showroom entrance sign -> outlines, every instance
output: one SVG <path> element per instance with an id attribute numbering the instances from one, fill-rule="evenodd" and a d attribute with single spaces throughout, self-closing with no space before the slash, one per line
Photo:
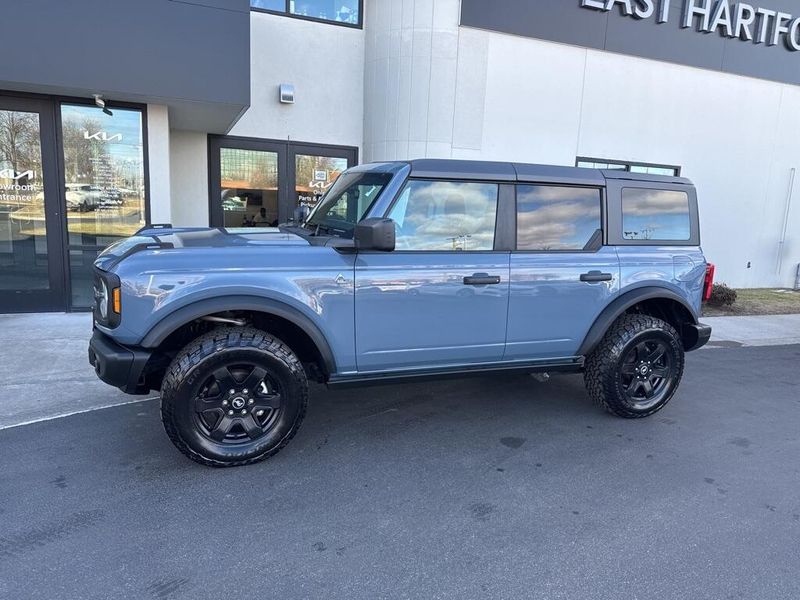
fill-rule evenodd
<path id="1" fill-rule="evenodd" d="M 788 13 L 740 2 L 731 4 L 728 0 L 684 0 L 683 8 L 680 18 L 680 26 L 685 29 L 691 28 L 703 33 L 717 33 L 725 37 L 774 46 L 782 39 L 786 47 L 792 51 L 800 51 L 800 19 Z M 654 19 L 661 24 L 671 22 L 672 13 L 670 0 L 581 0 L 581 7 L 608 12 L 617 7 L 623 15 L 639 19 Z"/>

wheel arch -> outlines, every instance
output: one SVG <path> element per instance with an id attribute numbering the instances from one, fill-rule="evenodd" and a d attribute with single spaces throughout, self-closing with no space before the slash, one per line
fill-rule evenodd
<path id="1" fill-rule="evenodd" d="M 335 357 L 325 336 L 313 320 L 298 309 L 284 302 L 277 300 L 255 296 L 235 295 L 200 300 L 183 306 L 168 314 L 149 330 L 142 340 L 140 345 L 144 348 L 158 349 L 171 335 L 201 318 L 207 316 L 234 311 L 253 313 L 275 318 L 301 332 L 314 347 L 320 358 L 321 366 L 327 375 L 336 373 Z M 286 338 L 285 343 L 292 348 L 292 340 Z"/>
<path id="2" fill-rule="evenodd" d="M 687 323 L 695 326 L 698 322 L 698 317 L 693 308 L 678 294 L 664 287 L 652 286 L 646 286 L 627 291 L 620 295 L 605 308 L 595 320 L 585 337 L 577 353 L 581 356 L 586 356 L 596 347 L 613 323 L 622 315 L 629 312 L 639 312 L 660 318 L 672 324 L 683 338 L 683 325 Z M 684 346 L 689 347 L 693 344 L 690 340 L 683 339 Z"/>

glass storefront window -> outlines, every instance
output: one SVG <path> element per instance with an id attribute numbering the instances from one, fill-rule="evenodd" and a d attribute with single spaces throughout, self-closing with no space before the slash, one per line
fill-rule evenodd
<path id="1" fill-rule="evenodd" d="M 278 154 L 274 152 L 228 148 L 220 148 L 221 197 L 224 227 L 269 226 L 276 226 L 278 222 Z"/>
<path id="2" fill-rule="evenodd" d="M 114 108 L 111 116 L 95 106 L 62 104 L 61 109 L 64 170 L 66 195 L 68 242 L 70 246 L 105 246 L 120 238 L 130 236 L 145 223 L 145 191 L 142 116 L 141 111 Z"/>
<path id="3" fill-rule="evenodd" d="M 344 158 L 339 158 L 311 155 L 295 154 L 295 189 L 297 206 L 305 205 L 312 210 L 324 194 L 334 183 L 340 174 L 348 168 L 348 160 Z"/>
<path id="4" fill-rule="evenodd" d="M 0 290 L 36 290 L 49 288 L 47 247 L 40 125 L 38 113 L 12 110 L 0 110 Z"/>
<path id="5" fill-rule="evenodd" d="M 354 26 L 360 26 L 360 0 L 287 0 L 250 0 L 250 6 L 254 9 L 282 13 L 294 16 Z"/>

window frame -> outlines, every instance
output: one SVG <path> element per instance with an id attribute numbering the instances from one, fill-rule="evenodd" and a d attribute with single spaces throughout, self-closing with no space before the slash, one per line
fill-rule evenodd
<path id="1" fill-rule="evenodd" d="M 633 167 L 668 169 L 673 170 L 674 175 L 668 175 L 668 177 L 672 176 L 677 177 L 681 177 L 681 166 L 654 163 L 636 162 L 621 160 L 607 159 L 579 156 L 575 159 L 575 166 L 581 168 L 586 167 L 580 167 L 580 163 L 584 162 L 593 163 L 601 163 L 623 165 L 625 169 L 614 169 L 612 170 L 623 172 L 632 172 Z"/>
<path id="2" fill-rule="evenodd" d="M 698 207 L 696 189 L 691 185 L 683 183 L 658 183 L 646 181 L 620 180 L 608 180 L 607 187 L 608 233 L 607 231 L 608 245 L 621 246 L 668 246 L 691 247 L 700 246 L 700 233 Z M 686 240 L 625 239 L 623 235 L 622 189 L 630 188 L 661 191 L 676 191 L 686 193 L 688 197 L 690 237 Z"/>
<path id="3" fill-rule="evenodd" d="M 358 0 L 358 23 L 354 24 L 319 18 L 320 17 L 313 17 L 291 13 L 289 9 L 290 4 L 290 0 L 285 0 L 285 6 L 283 11 L 250 6 L 250 11 L 263 13 L 292 18 L 307 21 L 328 24 L 345 27 L 353 29 L 363 29 L 364 17 L 364 0 Z"/>
<path id="4" fill-rule="evenodd" d="M 514 186 L 514 218 L 515 222 L 513 240 L 513 253 L 538 254 L 572 254 L 576 253 L 587 254 L 597 253 L 606 244 L 608 227 L 607 218 L 607 191 L 605 187 L 588 185 L 574 185 L 546 182 L 517 182 Z M 554 249 L 548 250 L 520 249 L 518 245 L 519 227 L 518 218 L 519 186 L 557 187 L 566 188 L 589 189 L 599 191 L 600 211 L 599 228 L 601 232 L 600 241 L 589 248 L 577 249 Z M 596 233 L 587 241 L 587 245 L 595 237 Z"/>
<path id="5" fill-rule="evenodd" d="M 496 210 L 492 249 L 480 250 L 425 250 L 403 249 L 396 248 L 392 253 L 435 254 L 459 254 L 466 255 L 482 253 L 507 253 L 512 251 L 511 242 L 516 230 L 510 231 L 509 211 L 515 220 L 516 194 L 514 184 L 507 181 L 496 181 L 490 180 L 426 177 L 407 177 L 402 184 L 384 212 L 383 218 L 389 218 L 395 206 L 399 201 L 405 189 L 411 182 L 418 181 L 438 183 L 490 184 L 497 186 Z"/>

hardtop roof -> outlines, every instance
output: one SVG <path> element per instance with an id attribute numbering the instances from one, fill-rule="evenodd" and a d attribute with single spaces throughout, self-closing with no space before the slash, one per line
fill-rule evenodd
<path id="1" fill-rule="evenodd" d="M 415 159 L 396 163 L 382 163 L 386 165 L 406 164 L 411 167 L 410 177 L 437 179 L 449 179 L 543 183 L 595 186 L 604 186 L 607 179 L 640 181 L 647 182 L 692 185 L 688 178 L 635 173 L 615 170 L 602 170 L 586 168 L 509 162 L 483 161 L 452 159 Z"/>

